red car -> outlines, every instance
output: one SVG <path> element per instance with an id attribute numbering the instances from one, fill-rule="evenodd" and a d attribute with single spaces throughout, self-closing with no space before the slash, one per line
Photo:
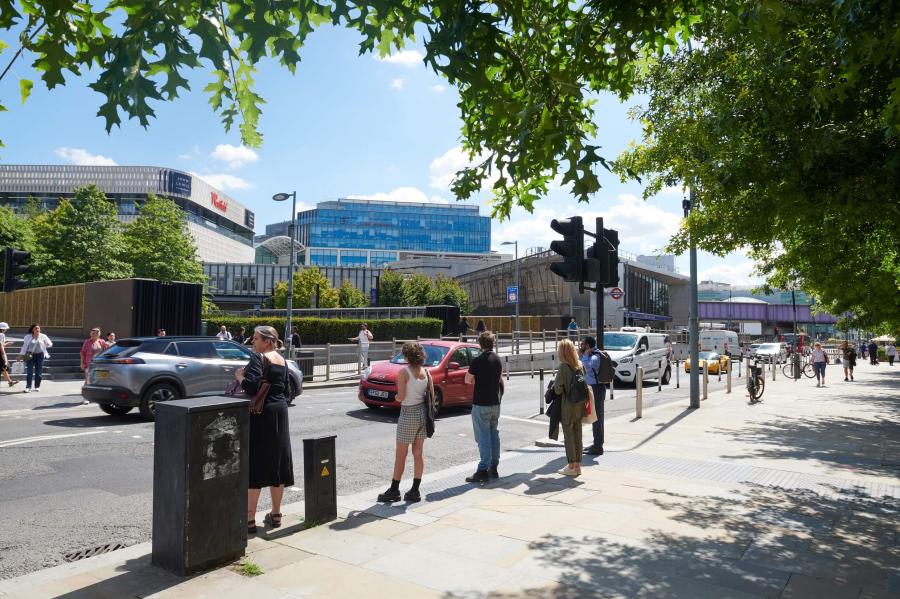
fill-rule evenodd
<path id="1" fill-rule="evenodd" d="M 425 366 L 432 376 L 438 406 L 464 406 L 471 405 L 473 400 L 474 385 L 466 385 L 464 379 L 471 361 L 482 352 L 476 344 L 434 340 L 421 342 L 426 354 Z M 408 365 L 402 353 L 398 352 L 391 360 L 372 363 L 361 376 L 358 398 L 369 408 L 389 407 L 400 408 L 400 403 L 396 400 L 397 390 L 397 374 Z"/>

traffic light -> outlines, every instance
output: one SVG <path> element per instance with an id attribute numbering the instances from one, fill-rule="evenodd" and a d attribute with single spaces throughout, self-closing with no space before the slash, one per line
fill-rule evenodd
<path id="1" fill-rule="evenodd" d="M 27 287 L 27 281 L 17 278 L 28 271 L 30 267 L 29 263 L 31 258 L 31 253 L 26 251 L 16 250 L 12 248 L 5 248 L 3 292 L 11 292 L 21 288 Z"/>
<path id="2" fill-rule="evenodd" d="M 615 287 L 619 285 L 618 264 L 619 264 L 618 253 L 619 242 L 618 231 L 610 229 L 603 229 L 603 236 L 606 241 L 598 240 L 598 242 L 603 241 L 603 249 L 606 251 L 598 256 L 601 262 L 601 275 L 605 277 L 601 282 L 602 286 L 607 287 Z"/>
<path id="3" fill-rule="evenodd" d="M 584 274 L 584 226 L 581 216 L 574 216 L 567 219 L 560 220 L 554 219 L 551 223 L 551 228 L 562 235 L 564 239 L 551 241 L 550 249 L 565 259 L 560 262 L 555 262 L 550 265 L 550 270 L 568 282 L 582 282 Z"/>

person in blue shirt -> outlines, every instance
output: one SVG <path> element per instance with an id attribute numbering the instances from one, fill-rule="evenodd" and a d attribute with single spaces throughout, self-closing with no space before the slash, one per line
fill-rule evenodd
<path id="1" fill-rule="evenodd" d="M 577 338 L 577 334 L 578 326 L 575 318 L 573 317 L 570 322 L 567 328 L 569 332 L 569 336 L 573 341 Z"/>
<path id="2" fill-rule="evenodd" d="M 605 386 L 599 379 L 602 358 L 593 352 L 597 345 L 595 338 L 588 336 L 580 343 L 580 358 L 585 370 L 586 383 L 592 388 L 597 412 L 597 420 L 592 424 L 593 432 L 593 444 L 585 449 L 584 452 L 591 455 L 603 455 L 604 433 L 604 414 Z"/>

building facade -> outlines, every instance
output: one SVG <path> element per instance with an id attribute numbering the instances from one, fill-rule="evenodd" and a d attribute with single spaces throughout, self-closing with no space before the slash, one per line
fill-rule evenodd
<path id="1" fill-rule="evenodd" d="M 103 191 L 117 206 L 120 221 L 129 222 L 136 217 L 140 205 L 151 194 L 171 199 L 183 210 L 186 216 L 188 231 L 196 243 L 199 260 L 206 262 L 252 262 L 255 255 L 253 244 L 254 214 L 228 195 L 214 188 L 201 179 L 185 172 L 161 167 L 124 166 L 26 165 L 0 165 L 0 204 L 21 213 L 30 202 L 37 200 L 41 208 L 51 210 L 57 208 L 60 198 L 74 198 L 75 189 L 93 184 Z"/>
<path id="2" fill-rule="evenodd" d="M 324 267 L 382 267 L 388 263 L 420 256 L 467 257 L 490 254 L 491 226 L 489 217 L 480 216 L 479 207 L 466 205 L 377 201 L 357 199 L 340 199 L 318 203 L 315 209 L 297 213 L 297 239 L 302 246 L 299 263 Z M 259 243 L 270 237 L 288 234 L 288 222 L 267 225 L 265 236 L 256 237 Z M 261 262 L 282 263 L 262 250 L 256 258 Z"/>

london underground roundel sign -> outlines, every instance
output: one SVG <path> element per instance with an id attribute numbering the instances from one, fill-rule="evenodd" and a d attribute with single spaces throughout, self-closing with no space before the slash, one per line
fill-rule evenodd
<path id="1" fill-rule="evenodd" d="M 615 287 L 609 290 L 609 296 L 615 300 L 619 300 L 625 295 L 622 289 L 618 287 Z"/>

